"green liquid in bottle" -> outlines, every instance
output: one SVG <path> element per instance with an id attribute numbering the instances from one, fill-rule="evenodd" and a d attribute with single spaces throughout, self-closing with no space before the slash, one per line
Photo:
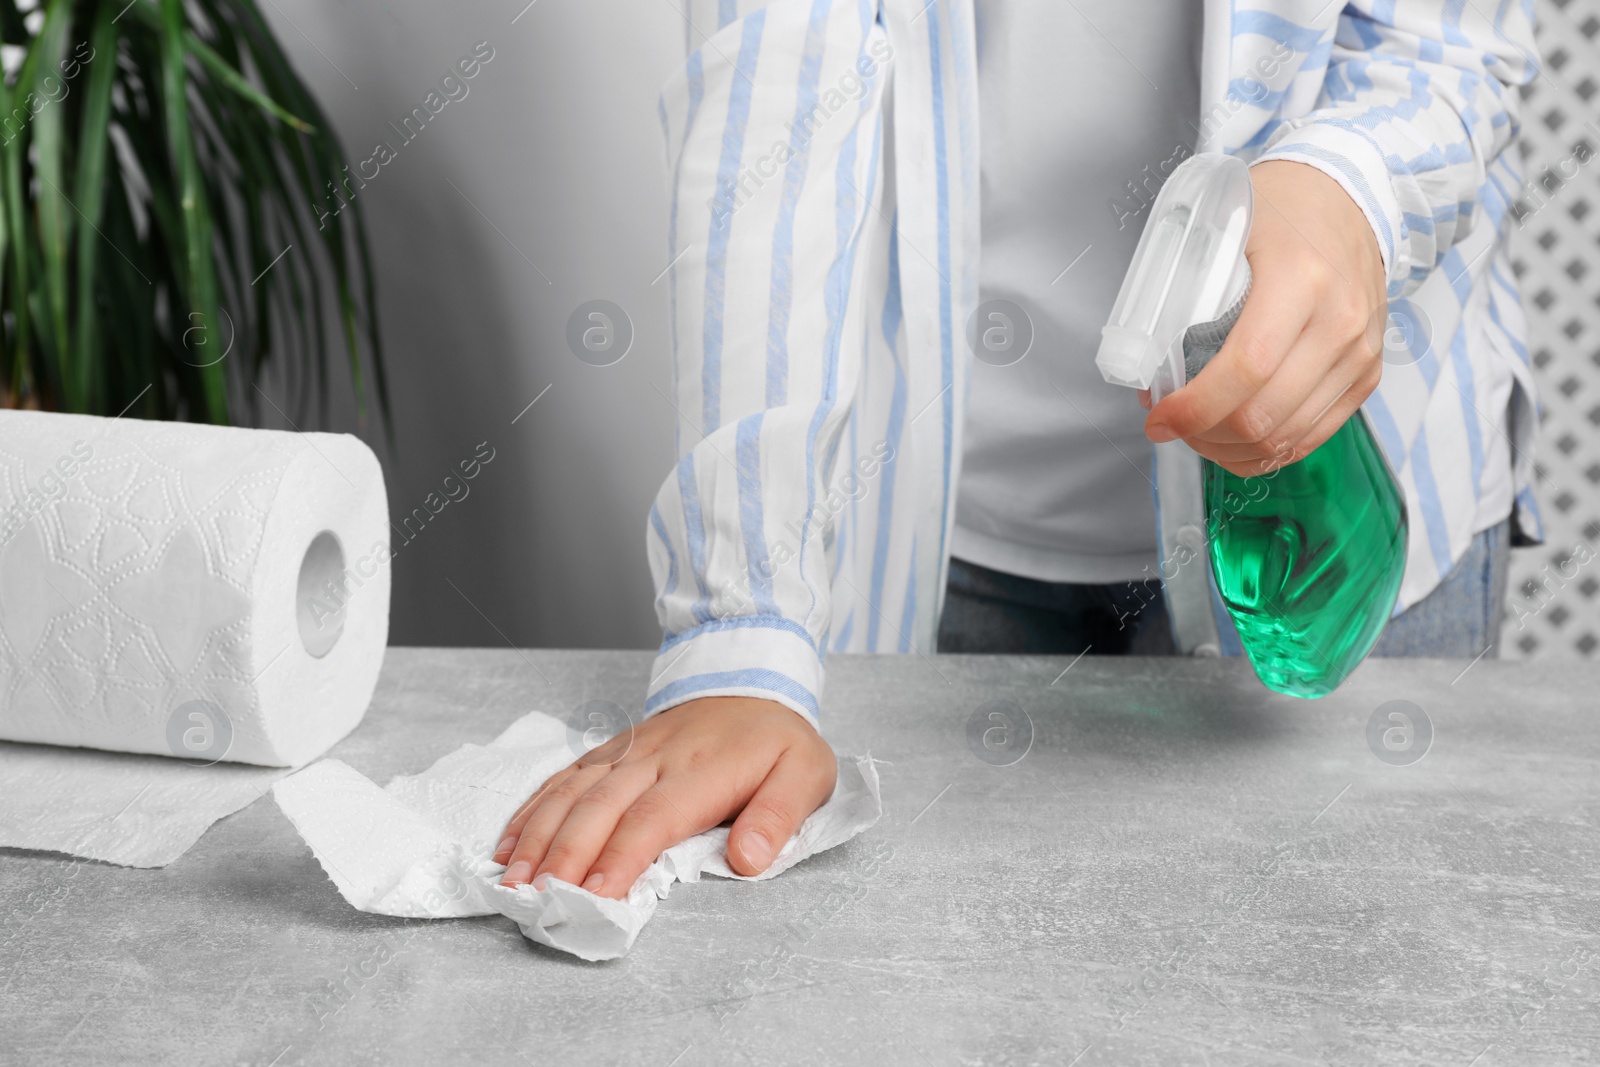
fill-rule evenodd
<path id="1" fill-rule="evenodd" d="M 1399 590 L 1405 561 L 1407 520 L 1403 498 L 1363 417 L 1357 414 L 1311 455 L 1267 475 L 1243 479 L 1207 460 L 1204 465 L 1204 489 L 1211 560 L 1217 587 L 1258 676 L 1271 690 L 1310 699 L 1330 693 L 1366 657 L 1391 613 Z"/>

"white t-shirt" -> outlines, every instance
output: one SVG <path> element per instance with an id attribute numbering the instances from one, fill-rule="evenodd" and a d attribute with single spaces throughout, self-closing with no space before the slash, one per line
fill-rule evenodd
<path id="1" fill-rule="evenodd" d="M 1094 364 L 1099 339 L 1159 183 L 1192 149 L 1198 132 L 1201 5 L 1197 0 L 1075 0 L 977 0 L 977 41 L 980 97 L 982 242 L 980 327 L 998 342 L 999 352 L 980 348 L 971 379 L 964 459 L 952 545 L 953 555 L 996 570 L 1051 581 L 1110 583 L 1148 576 L 1158 561 L 1149 443 L 1142 431 L 1144 415 L 1133 390 L 1104 383 Z M 993 301 L 1008 301 L 1024 310 L 1034 335 L 1026 356 L 1005 367 L 1027 327 Z"/>

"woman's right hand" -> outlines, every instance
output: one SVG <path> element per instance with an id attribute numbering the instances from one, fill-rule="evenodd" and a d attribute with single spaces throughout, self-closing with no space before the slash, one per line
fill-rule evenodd
<path id="1" fill-rule="evenodd" d="M 804 718 L 778 702 L 746 697 L 707 697 L 678 705 L 607 741 L 550 778 L 510 819 L 493 859 L 508 866 L 501 884 L 514 885 L 552 876 L 614 899 L 622 899 L 643 871 L 663 850 L 736 816 L 729 838 L 727 862 L 735 872 L 750 876 L 765 870 L 806 817 L 832 795 L 838 769 L 833 751 Z"/>

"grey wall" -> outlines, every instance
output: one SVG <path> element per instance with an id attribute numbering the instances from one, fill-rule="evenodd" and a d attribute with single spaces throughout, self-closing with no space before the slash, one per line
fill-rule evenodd
<path id="1" fill-rule="evenodd" d="M 391 370 L 398 448 L 391 453 L 376 432 L 363 433 L 385 462 L 392 516 L 398 519 L 441 490 L 441 480 L 487 440 L 496 458 L 396 556 L 391 641 L 407 644 L 646 647 L 659 641 L 643 541 L 645 515 L 673 448 L 665 283 L 651 284 L 666 264 L 664 155 L 656 112 L 657 89 L 683 57 L 683 22 L 673 5 L 616 0 L 461 0 L 271 0 L 261 6 L 341 135 L 353 171 L 383 141 L 395 155 L 356 196 L 365 211 L 377 264 L 380 322 Z M 566 347 L 566 321 L 577 305 L 599 297 L 623 307 L 636 327 L 632 348 L 619 363 L 602 368 L 579 361 Z M 395 128 L 480 41 L 494 56 L 410 143 Z M 347 402 L 333 429 L 355 428 Z M 541 399 L 513 425 L 512 420 L 548 386 Z"/>

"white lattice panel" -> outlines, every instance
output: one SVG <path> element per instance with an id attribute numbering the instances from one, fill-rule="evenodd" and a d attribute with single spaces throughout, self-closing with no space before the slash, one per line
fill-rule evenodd
<path id="1" fill-rule="evenodd" d="M 1513 553 L 1502 652 L 1513 658 L 1589 657 L 1600 644 L 1600 396 L 1600 0 L 1537 0 L 1538 35 L 1545 70 L 1524 93 L 1521 151 L 1526 180 L 1517 210 L 1520 222 L 1513 244 L 1515 264 L 1530 321 L 1533 360 L 1543 408 L 1537 490 L 1546 522 L 1547 544 Z"/>

